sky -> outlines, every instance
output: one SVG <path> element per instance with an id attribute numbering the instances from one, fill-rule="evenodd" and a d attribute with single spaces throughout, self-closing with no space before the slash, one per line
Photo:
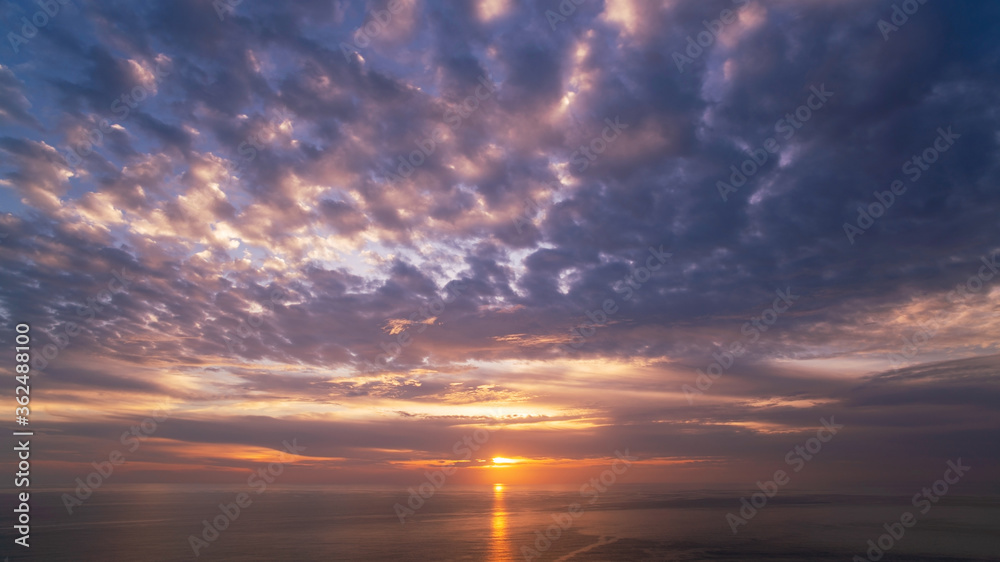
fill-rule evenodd
<path id="1" fill-rule="evenodd" d="M 33 469 L 39 485 L 68 487 L 116 450 L 126 458 L 113 483 L 241 483 L 247 471 L 280 457 L 284 441 L 300 444 L 283 483 L 410 485 L 430 470 L 455 467 L 451 482 L 525 484 L 585 481 L 622 454 L 634 458 L 626 480 L 696 486 L 749 484 L 787 466 L 786 455 L 829 423 L 842 425 L 791 484 L 819 489 L 931 482 L 957 457 L 972 465 L 967 490 L 996 487 L 1000 417 L 1000 214 L 1000 41 L 995 30 L 1000 4 L 973 0 L 902 2 L 846 0 L 329 1 L 53 1 L 52 16 L 32 2 L 1 0 L 0 66 L 0 370 L 12 374 L 15 325 L 31 325 L 31 428 L 38 432 Z"/>

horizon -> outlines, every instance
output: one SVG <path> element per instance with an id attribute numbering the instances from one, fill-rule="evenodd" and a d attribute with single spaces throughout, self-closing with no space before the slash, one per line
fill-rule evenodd
<path id="1" fill-rule="evenodd" d="M 631 51 L 594 51 L 599 40 L 657 44 L 637 20 L 627 20 L 626 3 L 584 9 L 535 41 L 557 45 L 545 58 L 564 70 L 561 82 L 537 82 L 538 56 L 479 59 L 479 68 L 450 68 L 431 94 L 425 73 L 395 67 L 391 57 L 412 52 L 391 42 L 329 60 L 325 72 L 343 82 L 332 91 L 365 93 L 368 114 L 407 131 L 391 138 L 370 131 L 356 158 L 330 138 L 327 160 L 301 161 L 305 145 L 319 146 L 321 129 L 276 81 L 255 112 L 231 120 L 190 81 L 194 60 L 180 47 L 88 62 L 109 79 L 83 78 L 93 91 L 79 98 L 92 109 L 64 114 L 81 124 L 105 116 L 101 101 L 127 85 L 144 100 L 118 122 L 134 140 L 99 141 L 80 163 L 63 160 L 76 137 L 40 133 L 41 114 L 10 115 L 29 139 L 9 140 L 5 218 L 3 313 L 10 325 L 27 320 L 40 347 L 30 356 L 40 400 L 35 415 L 51 445 L 36 466 L 41 485 L 71 482 L 115 449 L 126 459 L 115 480 L 224 482 L 298 438 L 306 452 L 284 478 L 313 482 L 402 482 L 425 469 L 456 466 L 452 481 L 488 483 L 502 469 L 513 483 L 578 480 L 625 448 L 640 459 L 626 478 L 652 482 L 738 482 L 740 473 L 768 471 L 831 415 L 848 428 L 802 476 L 816 485 L 835 476 L 874 484 L 963 456 L 997 469 L 997 454 L 983 451 L 978 437 L 998 420 L 987 396 L 995 396 L 997 285 L 990 276 L 999 248 L 987 224 L 939 213 L 922 219 L 913 202 L 936 198 L 935 184 L 947 181 L 952 198 L 986 201 L 955 174 L 990 154 L 979 114 L 931 101 L 914 134 L 903 140 L 893 111 L 874 123 L 886 152 L 870 155 L 864 190 L 840 188 L 842 203 L 874 191 L 887 208 L 860 234 L 849 229 L 854 203 L 822 217 L 811 230 L 779 218 L 752 219 L 767 184 L 808 190 L 810 167 L 824 158 L 863 158 L 841 145 L 862 103 L 850 101 L 853 75 L 810 76 L 776 92 L 769 80 L 735 75 L 729 89 L 756 87 L 773 110 L 756 110 L 749 122 L 735 119 L 747 101 L 723 97 L 719 142 L 751 143 L 745 152 L 702 147 L 702 187 L 639 188 L 653 174 L 691 165 L 690 146 L 673 145 L 664 127 L 694 128 L 703 119 L 650 102 L 629 108 L 634 93 L 593 86 L 598 80 L 672 80 L 678 100 L 710 102 L 682 92 L 701 77 L 668 66 L 606 69 L 599 62 Z M 962 22 L 963 11 L 926 7 L 888 40 L 866 28 L 863 42 L 887 60 L 922 39 L 937 14 Z M 436 209 L 442 188 L 456 205 L 477 181 L 481 192 L 467 219 L 451 224 L 401 210 L 382 216 L 389 197 Z M 757 49 L 767 21 L 791 7 L 751 3 L 725 28 Z M 548 149 L 547 166 L 491 176 L 490 166 L 534 159 L 519 130 L 533 119 Z M 672 207 L 686 207 L 708 222 L 734 216 L 769 242 L 738 242 L 738 228 L 713 236 L 683 219 Z M 384 26 L 416 41 L 435 30 L 415 24 L 440 12 L 413 12 L 411 5 Z M 165 170 L 105 179 L 96 166 L 158 166 L 181 158 L 189 168 L 176 178 Z M 204 134 L 177 144 L 134 115 L 159 117 Z M 903 158 L 926 145 L 940 153 L 915 182 Z M 254 46 L 237 28 L 259 8 L 246 7 L 211 24 Z M 376 88 L 374 80 L 393 80 L 412 102 L 404 114 Z M 38 39 L 25 46 L 19 64 L 60 53 L 60 45 Z M 527 14 L 485 17 L 474 27 L 502 34 Z M 503 145 L 507 156 L 472 164 L 468 151 Z M 161 143 L 162 152 L 122 152 L 117 143 Z M 59 65 L 17 72 L 26 88 Z M 364 11 L 343 12 L 342 29 L 363 29 Z M 757 259 L 782 260 L 796 251 L 804 256 L 774 270 L 755 266 Z M 274 63 L 245 71 L 273 81 L 284 75 Z M 336 111 L 325 118 L 361 133 L 360 122 Z M 665 19 L 712 12 L 680 6 L 661 12 Z M 797 11 L 840 14 L 849 7 L 820 3 Z M 186 123 L 170 104 L 186 104 L 204 117 Z M 928 444 L 907 443 L 905 436 L 921 426 L 931 433 Z M 950 61 L 922 76 L 928 88 L 942 80 Z M 86 31 L 55 27 L 46 31 L 101 42 Z M 771 114 L 778 119 L 771 136 L 751 129 Z M 581 219 L 592 226 L 578 241 L 565 237 Z M 411 159 L 398 176 L 381 157 Z M 910 419 L 920 407 L 930 408 L 941 421 Z M 768 195 L 779 208 L 808 198 Z M 788 163 L 768 169 L 774 144 Z M 889 442 L 897 453 L 864 465 Z M 771 179 L 752 178 L 761 158 Z M 493 456 L 519 461 L 493 469 Z M 28 180 L 28 169 L 57 174 Z M 186 33 L 183 25 L 152 36 Z M 734 62 L 748 53 L 729 46 Z M 923 274 L 900 278 L 907 267 Z"/>

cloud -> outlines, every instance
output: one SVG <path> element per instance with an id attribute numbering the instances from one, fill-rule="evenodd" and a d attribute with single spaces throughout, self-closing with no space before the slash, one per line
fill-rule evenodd
<path id="1" fill-rule="evenodd" d="M 10 128 L 0 139 L 0 201 L 4 201 L 0 315 L 9 323 L 29 318 L 42 339 L 81 319 L 76 309 L 101 293 L 113 272 L 128 266 L 138 277 L 129 291 L 118 292 L 48 368 L 50 389 L 61 401 L 94 404 L 102 392 L 149 401 L 162 394 L 214 412 L 183 417 L 162 439 L 267 448 L 247 428 L 306 426 L 325 456 L 372 459 L 324 436 L 330 428 L 371 438 L 369 449 L 404 449 L 443 459 L 460 428 L 440 420 L 484 421 L 472 407 L 505 407 L 524 415 L 523 454 L 564 457 L 600 455 L 629 440 L 651 457 L 716 459 L 779 446 L 782 434 L 812 426 L 825 406 L 841 408 L 872 431 L 852 449 L 859 457 L 928 407 L 954 427 L 929 434 L 940 453 L 992 430 L 961 407 L 987 408 L 995 393 L 987 378 L 952 379 L 996 355 L 996 281 L 959 303 L 946 297 L 998 251 L 996 83 L 990 77 L 1000 47 L 988 27 L 999 8 L 981 3 L 928 4 L 887 43 L 875 24 L 885 11 L 866 2 L 754 2 L 682 73 L 671 57 L 733 2 L 647 4 L 633 1 L 588 2 L 553 31 L 542 3 L 494 2 L 475 8 L 427 0 L 393 16 L 376 39 L 348 58 L 340 51 L 371 14 L 325 1 L 276 5 L 243 2 L 221 22 L 208 2 L 162 2 L 126 9 L 118 3 L 85 6 L 79 27 L 54 22 L 22 57 L 0 66 L 0 117 Z M 802 295 L 693 408 L 679 392 L 772 303 L 777 288 Z M 842 228 L 898 178 L 908 188 L 853 245 Z M 779 149 L 725 202 L 715 187 L 771 136 Z M 933 142 L 939 127 L 951 127 L 962 137 L 914 181 L 902 167 Z M 609 298 L 619 310 L 570 356 L 557 350 Z M 787 138 L 779 129 L 820 84 L 836 94 Z M 889 359 L 931 315 L 937 331 L 892 375 Z M 650 246 L 673 256 L 627 297 L 623 286 L 647 260 Z M 80 163 L 66 159 L 96 129 L 105 133 Z M 124 113 L 115 102 L 141 86 L 149 91 Z M 627 125 L 613 143 L 600 139 L 608 119 Z M 151 85 L 152 68 L 168 60 L 170 73 Z M 435 434 L 418 438 L 410 423 L 432 424 Z M 456 287 L 462 290 L 439 311 L 431 307 Z M 80 410 L 73 423 L 100 417 Z M 641 395 L 630 405 L 620 387 Z"/>

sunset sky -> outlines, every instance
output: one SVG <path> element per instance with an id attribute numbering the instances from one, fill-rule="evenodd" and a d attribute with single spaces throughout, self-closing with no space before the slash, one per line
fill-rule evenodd
<path id="1" fill-rule="evenodd" d="M 967 491 L 992 485 L 1000 465 L 1000 150 L 998 2 L 930 0 L 892 30 L 893 2 L 864 0 L 564 1 L 503 0 L 398 2 L 165 0 L 141 2 L 74 0 L 22 43 L 8 37 L 40 8 L 31 2 L 0 0 L 0 309 L 3 373 L 12 372 L 15 324 L 31 324 L 33 460 L 38 485 L 68 488 L 116 449 L 126 458 L 113 483 L 242 483 L 248 470 L 279 458 L 283 440 L 302 445 L 282 483 L 412 485 L 430 468 L 458 466 L 451 483 L 581 483 L 610 466 L 617 451 L 638 457 L 625 479 L 691 485 L 748 485 L 785 466 L 784 455 L 832 418 L 844 427 L 791 484 L 816 488 L 923 483 L 958 456 L 972 464 Z M 155 414 L 163 419 L 133 452 L 121 435 Z M 473 435 L 487 436 L 477 451 L 462 452 Z"/>

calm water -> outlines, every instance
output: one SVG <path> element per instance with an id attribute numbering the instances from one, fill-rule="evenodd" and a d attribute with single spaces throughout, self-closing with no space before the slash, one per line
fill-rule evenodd
<path id="1" fill-rule="evenodd" d="M 302 561 L 315 560 L 414 560 L 491 561 L 522 560 L 521 546 L 533 547 L 539 532 L 553 524 L 552 514 L 568 516 L 568 505 L 580 502 L 584 511 L 536 560 L 662 560 L 666 561 L 849 560 L 856 554 L 864 555 L 867 540 L 881 535 L 883 523 L 897 520 L 903 511 L 914 511 L 905 496 L 884 497 L 793 494 L 784 491 L 772 500 L 734 537 L 724 516 L 739 507 L 739 493 L 669 491 L 647 486 L 622 484 L 608 490 L 593 506 L 573 488 L 444 486 L 401 526 L 392 505 L 406 502 L 407 493 L 396 488 L 271 488 L 260 495 L 246 488 L 148 487 L 98 491 L 70 517 L 62 505 L 59 492 L 33 492 L 30 556 L 12 547 L 13 529 L 3 527 L 1 552 L 12 560 L 157 561 L 190 560 Z M 882 560 L 933 561 L 1000 560 L 1000 500 L 949 496 L 916 522 Z M 253 503 L 195 559 L 187 537 L 201 534 L 203 520 L 219 515 L 218 503 L 232 503 L 237 493 L 249 491 Z M 2 510 L 12 513 L 11 494 L 5 492 Z"/>

